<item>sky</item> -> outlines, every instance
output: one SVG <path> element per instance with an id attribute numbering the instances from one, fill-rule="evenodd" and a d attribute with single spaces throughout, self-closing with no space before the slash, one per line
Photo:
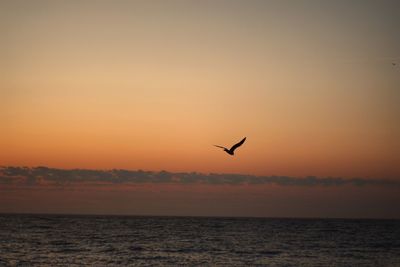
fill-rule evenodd
<path id="1" fill-rule="evenodd" d="M 396 1 L 253 1 L 9 1 L 1 0 L 0 5 L 0 189 L 0 212 L 31 212 L 227 216 L 340 217 L 399 217 L 400 185 L 400 31 L 400 3 Z M 233 158 L 211 145 L 231 146 L 246 136 L 247 140 Z M 170 178 L 160 181 L 145 176 L 141 181 L 139 170 L 157 175 L 166 174 Z M 128 175 L 118 178 L 112 170 L 124 170 Z M 190 184 L 181 179 L 182 173 L 192 177 Z M 239 183 L 231 174 L 246 176 Z M 55 171 L 60 182 L 52 179 Z"/>

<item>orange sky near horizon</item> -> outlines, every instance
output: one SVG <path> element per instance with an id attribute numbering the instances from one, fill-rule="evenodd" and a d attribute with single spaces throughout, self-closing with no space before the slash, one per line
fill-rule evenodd
<path id="1" fill-rule="evenodd" d="M 400 68 L 391 66 L 392 61 L 400 63 L 399 4 L 395 1 L 374 2 L 320 1 L 224 1 L 213 2 L 191 1 L 75 1 L 64 2 L 43 1 L 1 1 L 0 6 L 1 57 L 0 68 L 0 166 L 45 166 L 61 168 L 128 169 L 238 173 L 261 175 L 364 177 L 400 179 Z M 216 144 L 229 146 L 244 137 L 249 138 L 232 158 L 211 145 Z"/>
<path id="2" fill-rule="evenodd" d="M 300 187 L 296 186 L 256 185 L 235 186 L 229 185 L 208 185 L 196 184 L 192 185 L 172 184 L 141 184 L 129 186 L 125 185 L 99 186 L 85 186 L 61 188 L 35 187 L 13 190 L 3 190 L 0 196 L 1 207 L 0 212 L 11 213 L 15 212 L 32 213 L 95 214 L 108 214 L 121 215 L 125 214 L 171 216 L 229 216 L 272 217 L 350 218 L 399 218 L 398 205 L 392 205 L 399 201 L 398 187 L 391 188 L 346 186 L 342 187 Z"/>

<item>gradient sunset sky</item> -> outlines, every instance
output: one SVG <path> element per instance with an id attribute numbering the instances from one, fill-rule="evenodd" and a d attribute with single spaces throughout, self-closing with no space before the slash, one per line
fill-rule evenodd
<path id="1" fill-rule="evenodd" d="M 176 182 L 97 186 L 87 186 L 80 180 L 71 189 L 39 182 L 48 172 L 40 173 L 33 184 L 8 181 L 27 174 L 5 172 L 9 166 L 44 166 L 60 170 L 81 169 L 102 170 L 119 169 L 177 173 L 233 173 L 258 177 L 271 176 L 300 177 L 314 176 L 400 181 L 400 1 L 104 1 L 40 1 L 0 1 L 0 164 L 3 168 L 0 202 L 0 212 L 48 212 L 183 215 L 378 217 L 399 217 L 400 209 L 390 205 L 400 201 L 400 186 L 376 185 L 357 186 L 352 184 L 300 186 L 296 185 L 208 183 L 184 185 Z M 212 146 L 216 144 L 230 146 L 245 136 L 247 140 L 233 158 Z M 275 202 L 287 205 L 276 207 Z"/>

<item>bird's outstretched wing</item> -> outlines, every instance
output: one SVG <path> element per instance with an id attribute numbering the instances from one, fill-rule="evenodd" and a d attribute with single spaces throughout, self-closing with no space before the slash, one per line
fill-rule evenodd
<path id="1" fill-rule="evenodd" d="M 227 149 L 225 147 L 217 145 L 213 145 L 220 148 Z"/>
<path id="2" fill-rule="evenodd" d="M 233 151 L 244 143 L 246 139 L 246 137 L 244 138 L 238 143 L 234 145 L 230 148 L 230 151 L 233 152 Z"/>

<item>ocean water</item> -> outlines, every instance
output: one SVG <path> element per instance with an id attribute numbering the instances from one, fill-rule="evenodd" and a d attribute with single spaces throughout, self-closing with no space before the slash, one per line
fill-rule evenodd
<path id="1" fill-rule="evenodd" d="M 337 219 L 294 219 L 248 218 L 182 217 L 107 216 L 50 215 L 0 215 L 0 266 L 163 266 L 375 266 L 400 266 L 400 220 L 359 220 Z"/>

